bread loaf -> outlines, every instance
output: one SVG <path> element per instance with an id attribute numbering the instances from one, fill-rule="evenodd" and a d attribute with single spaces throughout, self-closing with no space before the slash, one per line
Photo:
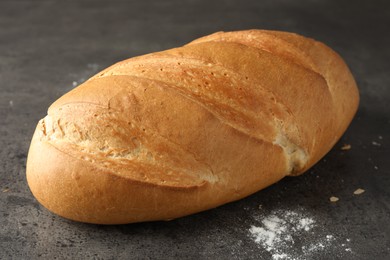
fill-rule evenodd
<path id="1" fill-rule="evenodd" d="M 27 178 L 30 189 L 39 202 L 52 212 L 69 219 L 91 223 L 114 224 L 172 219 L 209 209 L 245 197 L 270 185 L 289 175 L 298 175 L 306 171 L 325 155 L 343 134 L 355 114 L 359 99 L 357 87 L 348 67 L 336 53 L 320 42 L 291 33 L 259 30 L 220 32 L 196 40 L 182 47 L 124 60 L 104 70 L 55 101 L 48 110 L 48 115 L 39 122 L 31 143 L 27 165 Z"/>

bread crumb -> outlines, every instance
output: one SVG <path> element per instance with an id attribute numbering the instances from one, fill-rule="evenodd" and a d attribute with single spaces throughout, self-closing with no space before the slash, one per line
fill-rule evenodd
<path id="1" fill-rule="evenodd" d="M 383 138 L 380 134 L 378 137 L 381 141 Z"/>
<path id="2" fill-rule="evenodd" d="M 372 141 L 372 145 L 377 146 L 381 146 L 381 144 L 375 141 Z"/>
<path id="3" fill-rule="evenodd" d="M 359 195 L 365 192 L 365 190 L 360 188 L 359 188 L 354 191 L 354 195 Z"/>
<path id="4" fill-rule="evenodd" d="M 329 201 L 330 199 L 330 202 L 335 202 L 339 201 L 339 198 L 334 196 L 330 197 Z"/>
<path id="5" fill-rule="evenodd" d="M 73 87 L 76 87 L 77 86 L 77 82 L 75 81 L 72 82 Z"/>
<path id="6" fill-rule="evenodd" d="M 375 168 L 373 169 L 378 170 L 378 167 L 376 166 L 373 167 Z"/>
<path id="7" fill-rule="evenodd" d="M 4 193 L 9 191 L 10 189 L 9 188 L 5 188 L 2 192 Z"/>
<path id="8" fill-rule="evenodd" d="M 349 144 L 344 144 L 341 148 L 341 150 L 350 150 L 351 149 L 351 145 Z"/>

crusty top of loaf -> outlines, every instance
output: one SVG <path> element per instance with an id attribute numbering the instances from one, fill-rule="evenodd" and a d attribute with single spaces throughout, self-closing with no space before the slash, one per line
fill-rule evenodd
<path id="1" fill-rule="evenodd" d="M 220 181 L 209 155 L 213 144 L 203 144 L 204 150 L 195 144 L 196 140 L 212 139 L 213 133 L 220 135 L 221 124 L 234 133 L 281 149 L 286 157 L 285 175 L 300 174 L 320 159 L 338 140 L 357 109 L 347 109 L 357 105 L 358 95 L 354 80 L 342 60 L 335 52 L 319 42 L 290 33 L 255 30 L 237 32 L 220 32 L 196 40 L 182 47 L 129 59 L 118 63 L 96 75 L 82 85 L 63 96 L 50 107 L 48 115 L 41 123 L 43 130 L 42 138 L 70 155 L 93 163 L 100 167 L 113 171 L 120 176 L 147 184 L 171 187 L 195 187 Z"/>

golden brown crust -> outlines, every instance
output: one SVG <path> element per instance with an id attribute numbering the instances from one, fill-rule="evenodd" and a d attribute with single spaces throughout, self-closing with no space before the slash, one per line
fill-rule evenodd
<path id="1" fill-rule="evenodd" d="M 84 222 L 110 224 L 171 219 L 208 209 L 242 198 L 278 181 L 285 176 L 302 173 L 326 154 L 340 137 L 352 119 L 358 105 L 358 93 L 354 80 L 342 59 L 325 45 L 295 34 L 270 31 L 251 30 L 238 32 L 218 33 L 198 39 L 182 47 L 125 60 L 106 69 L 53 103 L 46 117 L 39 122 L 30 147 L 27 166 L 27 179 L 34 196 L 48 209 L 66 218 Z"/>

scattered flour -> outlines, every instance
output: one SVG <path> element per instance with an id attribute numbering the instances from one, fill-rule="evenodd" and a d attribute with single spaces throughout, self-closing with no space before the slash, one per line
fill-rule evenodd
<path id="1" fill-rule="evenodd" d="M 288 255 L 284 253 L 280 254 L 275 254 L 273 255 L 273 259 L 277 260 L 282 259 L 287 259 Z"/>
<path id="2" fill-rule="evenodd" d="M 299 220 L 298 226 L 298 230 L 302 230 L 309 231 L 312 227 L 314 223 L 314 220 L 310 218 L 303 218 Z"/>
<path id="3" fill-rule="evenodd" d="M 328 248 L 333 249 L 340 246 L 334 235 L 324 233 L 321 229 L 321 225 L 316 223 L 312 216 L 308 215 L 303 209 L 298 210 L 280 210 L 272 211 L 270 215 L 257 217 L 260 225 L 252 225 L 249 229 L 250 236 L 256 243 L 271 254 L 273 260 L 288 260 L 309 259 L 324 252 Z M 353 252 L 346 244 L 341 244 L 342 251 L 347 252 Z M 346 242 L 351 242 L 347 238 Z"/>

